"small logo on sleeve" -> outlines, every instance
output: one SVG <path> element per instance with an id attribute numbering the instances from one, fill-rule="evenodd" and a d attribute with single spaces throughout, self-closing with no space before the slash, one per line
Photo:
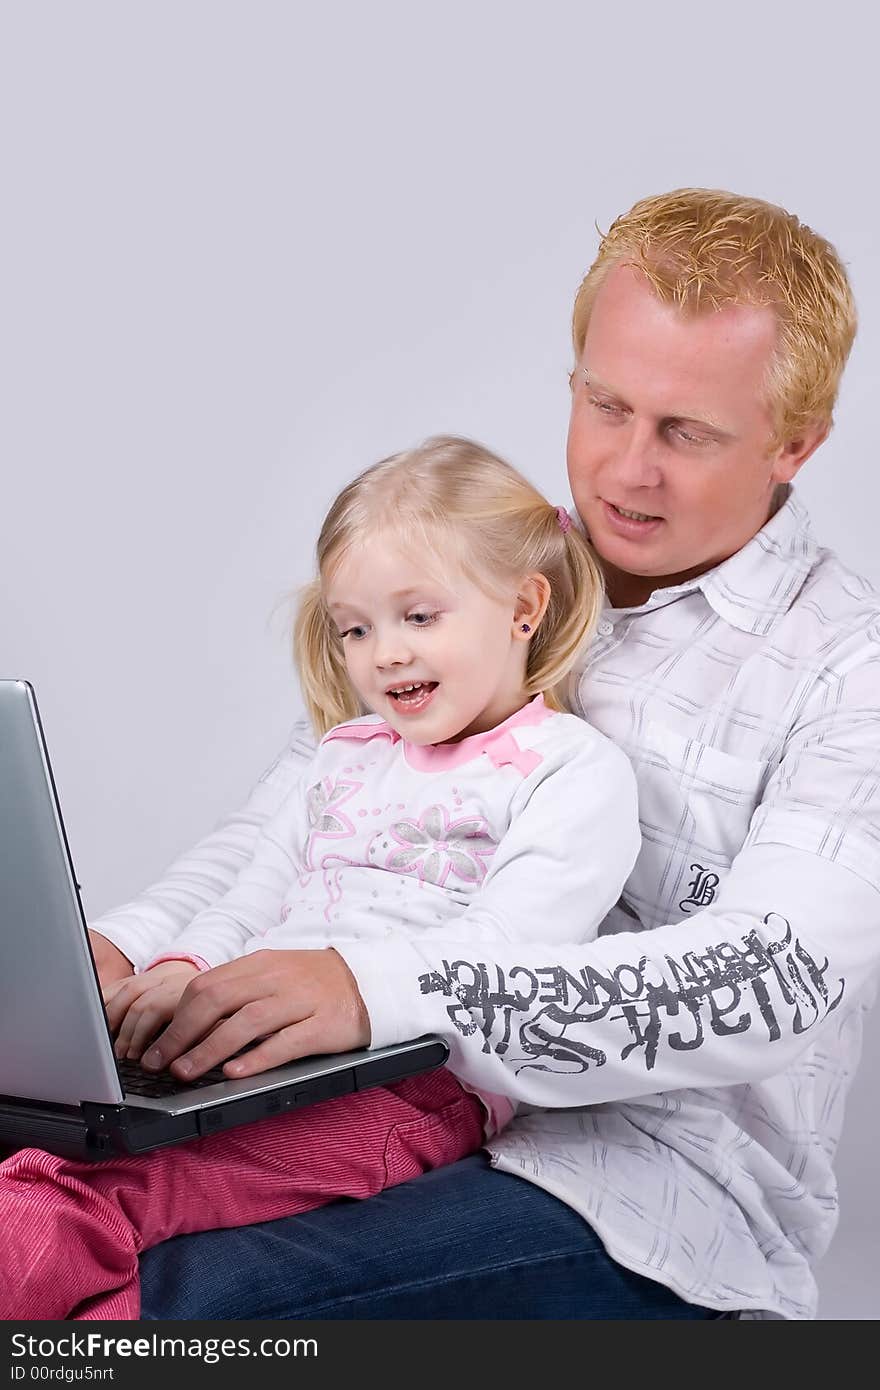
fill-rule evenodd
<path id="1" fill-rule="evenodd" d="M 705 869 L 698 864 L 691 864 L 690 869 L 696 875 L 689 885 L 689 895 L 678 904 L 681 911 L 688 912 L 694 909 L 706 907 L 712 903 L 716 895 L 716 889 L 719 882 L 719 875 Z"/>

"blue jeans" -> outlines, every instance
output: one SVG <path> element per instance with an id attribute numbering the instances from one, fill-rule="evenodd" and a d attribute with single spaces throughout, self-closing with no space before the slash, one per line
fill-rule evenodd
<path id="1" fill-rule="evenodd" d="M 479 1154 L 361 1201 L 343 1200 L 302 1215 L 249 1227 L 174 1238 L 146 1253 L 141 1262 L 144 1319 L 674 1319 L 718 1317 L 717 1312 L 685 1303 L 666 1287 L 614 1263 L 590 1227 L 566 1205 L 529 1182 L 490 1168 L 484 1155 Z"/>

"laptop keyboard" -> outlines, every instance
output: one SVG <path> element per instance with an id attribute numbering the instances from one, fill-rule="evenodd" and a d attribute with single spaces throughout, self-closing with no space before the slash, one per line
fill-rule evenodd
<path id="1" fill-rule="evenodd" d="M 122 1086 L 127 1094 L 152 1098 L 160 1098 L 222 1082 L 228 1082 L 229 1078 L 224 1075 L 221 1067 L 210 1070 L 197 1079 L 189 1082 L 181 1082 L 169 1072 L 155 1073 L 144 1071 L 136 1060 L 116 1060 Z"/>

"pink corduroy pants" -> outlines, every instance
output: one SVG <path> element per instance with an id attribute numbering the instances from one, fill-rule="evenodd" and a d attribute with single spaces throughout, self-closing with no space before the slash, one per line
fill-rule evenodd
<path id="1" fill-rule="evenodd" d="M 138 1253 L 176 1234 L 252 1224 L 313 1209 L 340 1197 L 362 1198 L 477 1151 L 483 1141 L 484 1111 L 480 1102 L 444 1069 L 326 1102 L 224 1133 L 146 1154 L 90 1163 L 60 1158 L 36 1149 L 21 1150 L 0 1164 L 0 1317 L 4 1319 L 138 1319 L 140 1311 Z"/>

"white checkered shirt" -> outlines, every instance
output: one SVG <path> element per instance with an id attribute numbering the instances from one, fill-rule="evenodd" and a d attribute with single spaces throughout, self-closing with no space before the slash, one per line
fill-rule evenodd
<path id="1" fill-rule="evenodd" d="M 815 1262 L 827 1247 L 836 1222 L 837 1198 L 832 1164 L 880 948 L 880 606 L 870 587 L 817 545 L 794 493 L 757 536 L 734 557 L 694 581 L 657 592 L 640 608 L 606 611 L 577 689 L 580 712 L 629 754 L 638 775 L 643 848 L 621 898 L 594 942 L 569 948 L 412 939 L 344 948 L 370 1012 L 375 1046 L 435 1030 L 449 1041 L 452 1067 L 465 1081 L 520 1101 L 521 1113 L 490 1146 L 494 1164 L 543 1186 L 584 1215 L 619 1263 L 670 1286 L 688 1301 L 755 1317 L 809 1318 L 816 1312 Z M 138 900 L 95 924 L 138 964 L 164 949 L 171 935 L 229 884 L 251 851 L 258 827 L 289 791 L 312 745 L 300 736 L 273 767 L 247 804 Z"/>
<path id="2" fill-rule="evenodd" d="M 617 1100 L 612 1081 L 606 1103 L 575 1111 L 523 1116 L 493 1144 L 498 1165 L 529 1177 L 582 1211 L 618 1261 L 665 1283 L 691 1302 L 792 1318 L 814 1316 L 817 1294 L 811 1267 L 825 1250 L 836 1225 L 837 1197 L 832 1163 L 842 1124 L 845 1093 L 859 1058 L 863 1014 L 873 999 L 872 973 L 880 952 L 880 608 L 870 587 L 817 545 L 803 507 L 794 494 L 743 551 L 695 581 L 658 592 L 641 608 L 607 611 L 578 689 L 581 712 L 630 754 L 639 780 L 643 849 L 620 904 L 605 924 L 606 933 L 652 932 L 636 951 L 675 959 L 671 991 L 633 1006 L 631 1027 L 617 1007 L 582 1033 L 617 1030 L 618 1069 L 643 1067 L 644 1090 L 662 1074 L 662 1094 Z M 733 943 L 742 957 L 724 971 L 719 943 Z M 620 1065 L 620 1050 L 640 1034 L 647 1036 Z M 745 941 L 754 930 L 761 944 L 746 955 Z"/>

